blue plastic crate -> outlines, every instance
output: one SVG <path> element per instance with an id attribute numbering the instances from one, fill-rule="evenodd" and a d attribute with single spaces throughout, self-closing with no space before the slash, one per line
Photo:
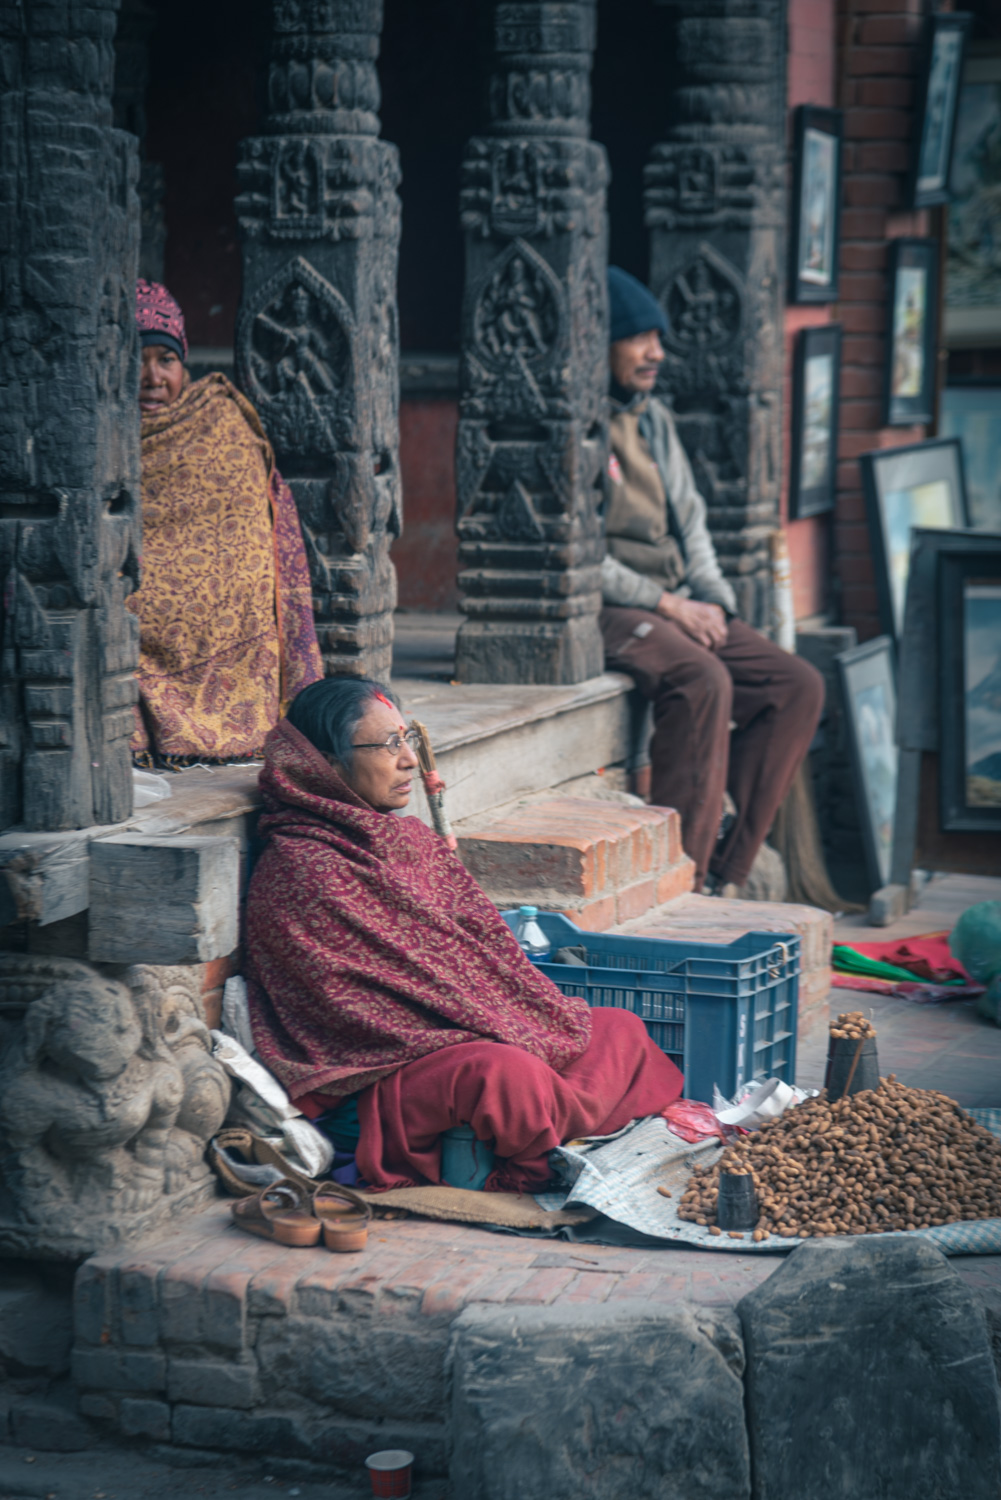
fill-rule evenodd
<path id="1" fill-rule="evenodd" d="M 726 945 L 584 932 L 559 913 L 540 913 L 538 920 L 553 949 L 583 945 L 588 967 L 543 962 L 539 967 L 566 995 L 582 995 L 590 1005 L 628 1009 L 641 1017 L 651 1037 L 684 1073 L 686 1097 L 712 1102 L 714 1083 L 727 1098 L 753 1079 L 777 1077 L 790 1084 L 795 1081 L 796 1044 L 801 941 L 797 935 L 751 932 Z M 510 928 L 516 929 L 518 913 L 513 910 L 502 913 Z"/>

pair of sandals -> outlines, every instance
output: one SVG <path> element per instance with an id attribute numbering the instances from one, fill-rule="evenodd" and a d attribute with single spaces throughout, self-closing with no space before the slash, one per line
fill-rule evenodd
<path id="1" fill-rule="evenodd" d="M 287 1246 L 306 1248 L 316 1246 L 322 1238 L 327 1249 L 341 1253 L 357 1252 L 365 1248 L 372 1214 L 370 1207 L 356 1192 L 333 1182 L 323 1182 L 311 1193 L 300 1183 L 291 1178 L 283 1178 L 251 1196 L 244 1197 L 230 1204 L 234 1223 L 248 1232 Z"/>

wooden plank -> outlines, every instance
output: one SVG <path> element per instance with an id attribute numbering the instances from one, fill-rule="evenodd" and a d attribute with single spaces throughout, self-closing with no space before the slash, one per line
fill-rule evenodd
<path id="1" fill-rule="evenodd" d="M 189 836 L 147 839 L 129 832 L 98 840 L 91 845 L 89 958 L 99 962 L 166 964 L 196 962 L 227 956 L 236 948 L 238 939 L 239 847 L 236 839 Z"/>

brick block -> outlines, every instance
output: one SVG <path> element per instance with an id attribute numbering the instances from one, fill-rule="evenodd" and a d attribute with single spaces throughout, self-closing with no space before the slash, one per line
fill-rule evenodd
<path id="1" fill-rule="evenodd" d="M 121 1433 L 128 1437 L 143 1437 L 162 1442 L 169 1442 L 171 1434 L 170 1407 L 166 1402 L 148 1399 L 124 1398 L 120 1404 L 118 1422 Z"/>
<path id="2" fill-rule="evenodd" d="M 179 1445 L 218 1451 L 260 1455 L 279 1454 L 285 1457 L 311 1457 L 310 1449 L 300 1430 L 299 1423 L 292 1414 L 270 1411 L 253 1413 L 242 1410 L 185 1405 L 174 1407 L 172 1426 L 173 1441 Z"/>
<path id="3" fill-rule="evenodd" d="M 158 839 L 122 834 L 95 841 L 91 846 L 88 956 L 95 962 L 170 964 L 203 961 L 233 953 L 238 941 L 239 846 L 236 839 L 192 835 Z"/>
<path id="4" fill-rule="evenodd" d="M 913 108 L 915 85 L 910 77 L 860 78 L 855 85 L 857 93 L 853 103 L 870 107 L 887 107 L 909 109 Z"/>
<path id="5" fill-rule="evenodd" d="M 887 319 L 886 305 L 867 302 L 854 304 L 845 302 L 840 305 L 842 325 L 846 333 L 880 334 L 885 331 Z"/>
<path id="6" fill-rule="evenodd" d="M 848 367 L 841 372 L 841 400 L 849 400 L 855 398 L 875 398 L 881 396 L 884 382 L 881 372 L 874 368 Z"/>
<path id="7" fill-rule="evenodd" d="M 246 1295 L 251 1273 L 245 1267 L 224 1265 L 208 1274 L 201 1289 L 202 1314 L 201 1323 L 203 1336 L 209 1344 L 220 1348 L 238 1351 L 244 1348 L 246 1341 Z"/>
<path id="8" fill-rule="evenodd" d="M 295 1308 L 297 1284 L 307 1270 L 298 1256 L 291 1257 L 287 1255 L 273 1265 L 254 1274 L 249 1283 L 247 1297 L 248 1313 L 254 1317 L 286 1316 Z"/>
<path id="9" fill-rule="evenodd" d="M 476 1262 L 449 1269 L 448 1274 L 428 1287 L 421 1301 L 420 1312 L 424 1318 L 452 1319 L 466 1303 L 477 1300 L 476 1293 L 481 1284 L 492 1279 L 493 1268 L 483 1263 Z"/>
<path id="10" fill-rule="evenodd" d="M 108 1341 L 115 1334 L 115 1291 L 116 1273 L 111 1262 L 107 1258 L 95 1257 L 82 1265 L 76 1276 L 74 1287 L 74 1330 L 77 1339 L 86 1344 L 99 1345 Z"/>
<path id="11" fill-rule="evenodd" d="M 899 173 L 871 172 L 864 175 L 859 173 L 847 176 L 843 188 L 843 200 L 846 205 L 853 207 L 883 206 L 887 209 L 892 209 L 900 205 L 902 198 L 902 188 Z M 865 293 L 866 297 L 886 295 L 882 286 L 878 292 Z"/>
<path id="12" fill-rule="evenodd" d="M 565 910 L 572 920 L 584 920 L 592 931 L 615 918 L 614 894 L 638 886 L 643 877 L 654 878 L 680 857 L 680 819 L 673 809 L 631 807 L 586 799 L 556 798 L 528 805 L 460 836 L 460 853 L 467 868 L 499 906 L 531 901 L 540 906 Z M 635 891 L 626 902 L 638 899 Z"/>
<path id="13" fill-rule="evenodd" d="M 547 1305 L 560 1295 L 573 1279 L 576 1273 L 571 1269 L 546 1269 L 535 1272 L 507 1298 L 507 1302 L 513 1304 L 534 1303 Z"/>
<path id="14" fill-rule="evenodd" d="M 870 208 L 853 208 L 844 210 L 841 221 L 843 243 L 849 243 L 857 239 L 870 241 L 882 238 L 885 234 L 886 216 L 884 212 Z"/>
<path id="15" fill-rule="evenodd" d="M 907 141 L 914 125 L 914 117 L 909 110 L 865 110 L 860 108 L 849 111 L 845 118 L 845 136 L 856 141 Z"/>
<path id="16" fill-rule="evenodd" d="M 140 1264 L 119 1266 L 119 1315 L 120 1337 L 124 1345 L 155 1346 L 159 1340 L 157 1281 L 161 1266 Z"/>
<path id="17" fill-rule="evenodd" d="M 562 914 L 584 931 L 602 932 L 614 925 L 616 905 L 614 895 L 610 895 L 591 902 L 583 902 L 578 905 L 564 904 L 560 909 Z"/>
<path id="18" fill-rule="evenodd" d="M 247 1410 L 254 1405 L 257 1395 L 257 1366 L 252 1360 L 236 1363 L 208 1360 L 171 1358 L 168 1365 L 167 1394 L 170 1402 L 187 1402 L 195 1405 L 231 1407 Z"/>
<path id="19" fill-rule="evenodd" d="M 860 77 L 913 76 L 917 67 L 917 49 L 906 47 L 854 47 L 844 56 L 844 71 L 850 76 Z M 865 137 L 866 131 L 850 126 L 854 111 L 847 116 L 846 126 L 850 135 Z M 872 130 L 872 136 L 889 135 L 894 133 L 876 126 Z"/>
<path id="20" fill-rule="evenodd" d="M 862 19 L 856 26 L 856 38 L 858 43 L 864 46 L 912 46 L 920 42 L 922 19 L 919 15 L 901 13 L 896 15 L 876 15 Z"/>
<path id="21" fill-rule="evenodd" d="M 94 1421 L 105 1423 L 118 1423 L 119 1401 L 117 1397 L 94 1393 L 86 1393 L 80 1396 L 78 1403 L 78 1408 L 82 1416 Z"/>
<path id="22" fill-rule="evenodd" d="M 865 172 L 892 173 L 903 173 L 909 170 L 911 162 L 911 149 L 909 143 L 901 142 L 892 142 L 860 143 L 857 148 L 859 169 Z"/>
<path id="23" fill-rule="evenodd" d="M 658 879 L 656 894 L 656 904 L 659 905 L 682 896 L 694 890 L 695 874 L 695 862 L 688 856 L 683 854 L 672 867 L 662 873 Z"/>
<path id="24" fill-rule="evenodd" d="M 637 882 L 617 892 L 616 899 L 616 918 L 618 922 L 628 921 L 651 909 L 656 904 L 657 880 L 652 878 Z"/>
<path id="25" fill-rule="evenodd" d="M 201 1285 L 206 1276 L 234 1253 L 233 1239 L 227 1234 L 220 1234 L 217 1238 L 200 1244 L 164 1269 L 160 1279 L 160 1332 L 162 1340 L 175 1343 L 198 1343 L 203 1337 L 201 1318 Z"/>
<path id="26" fill-rule="evenodd" d="M 162 1353 L 142 1352 L 129 1352 L 119 1349 L 94 1349 L 78 1347 L 73 1350 L 72 1362 L 73 1378 L 78 1386 L 84 1389 L 147 1392 L 164 1390 L 166 1381 L 166 1359 Z"/>

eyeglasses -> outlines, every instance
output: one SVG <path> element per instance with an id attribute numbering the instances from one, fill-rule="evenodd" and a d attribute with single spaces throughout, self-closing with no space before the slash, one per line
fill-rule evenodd
<path id="1" fill-rule="evenodd" d="M 384 742 L 353 744 L 351 749 L 385 749 L 395 756 L 399 755 L 405 742 L 412 753 L 417 754 L 421 741 L 421 737 L 418 731 L 410 729 L 402 737 L 397 733 L 391 734 Z"/>

